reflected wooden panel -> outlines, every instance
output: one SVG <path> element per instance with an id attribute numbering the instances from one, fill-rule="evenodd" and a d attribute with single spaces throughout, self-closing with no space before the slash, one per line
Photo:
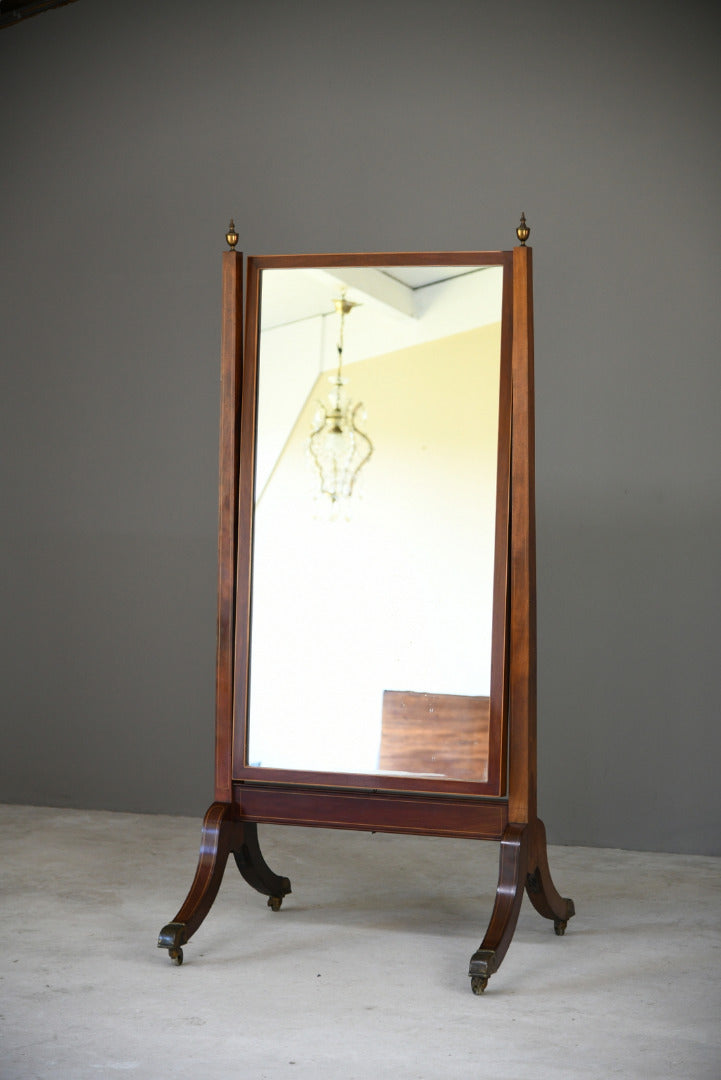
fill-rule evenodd
<path id="1" fill-rule="evenodd" d="M 383 695 L 381 744 L 379 766 L 382 771 L 483 781 L 487 780 L 490 719 L 490 697 L 411 692 L 386 690 Z"/>

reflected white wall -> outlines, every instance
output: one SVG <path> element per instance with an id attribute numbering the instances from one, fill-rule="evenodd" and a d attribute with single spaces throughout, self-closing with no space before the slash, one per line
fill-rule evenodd
<path id="1" fill-rule="evenodd" d="M 351 499 L 351 520 L 329 520 L 315 497 L 315 476 L 306 451 L 314 397 L 325 392 L 326 375 L 320 374 L 300 413 L 256 507 L 250 690 L 249 763 L 276 767 L 346 772 L 372 772 L 378 768 L 383 691 L 388 689 L 475 695 L 489 694 L 499 376 L 500 323 L 348 365 L 348 395 L 366 405 L 375 452 L 362 474 L 360 497 Z M 275 350 L 272 370 L 279 372 Z"/>

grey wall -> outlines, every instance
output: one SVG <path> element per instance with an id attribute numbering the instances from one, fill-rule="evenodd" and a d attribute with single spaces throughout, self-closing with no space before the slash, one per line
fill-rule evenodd
<path id="1" fill-rule="evenodd" d="M 231 213 L 246 252 L 512 247 L 520 209 L 532 225 L 536 287 L 540 809 L 555 842 L 719 853 L 721 725 L 719 703 L 720 401 L 718 183 L 719 19 L 706 4 L 410 2 L 329 3 L 80 1 L 0 33 L 1 242 L 2 688 L 0 796 L 5 801 L 200 814 L 212 798 L 216 491 L 220 252 Z"/>

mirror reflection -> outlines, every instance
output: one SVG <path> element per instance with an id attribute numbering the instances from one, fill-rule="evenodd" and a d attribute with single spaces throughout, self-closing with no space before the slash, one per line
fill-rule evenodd
<path id="1" fill-rule="evenodd" d="M 247 761 L 249 766 L 330 773 L 433 776 L 483 781 L 487 779 L 500 362 L 502 267 L 436 266 L 264 269 L 261 276 Z"/>

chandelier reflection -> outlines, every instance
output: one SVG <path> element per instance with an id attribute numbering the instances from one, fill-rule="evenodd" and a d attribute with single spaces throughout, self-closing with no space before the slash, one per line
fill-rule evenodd
<path id="1" fill-rule="evenodd" d="M 351 497 L 360 471 L 373 454 L 373 445 L 370 439 L 358 426 L 358 421 L 364 419 L 363 404 L 350 402 L 344 388 L 349 381 L 342 375 L 345 318 L 357 303 L 347 300 L 344 289 L 339 297 L 332 301 L 341 320 L 337 345 L 338 364 L 336 372 L 328 379 L 332 385 L 327 404 L 318 401 L 318 409 L 314 417 L 308 445 L 310 454 L 319 475 L 321 495 L 328 497 L 333 507 Z"/>

